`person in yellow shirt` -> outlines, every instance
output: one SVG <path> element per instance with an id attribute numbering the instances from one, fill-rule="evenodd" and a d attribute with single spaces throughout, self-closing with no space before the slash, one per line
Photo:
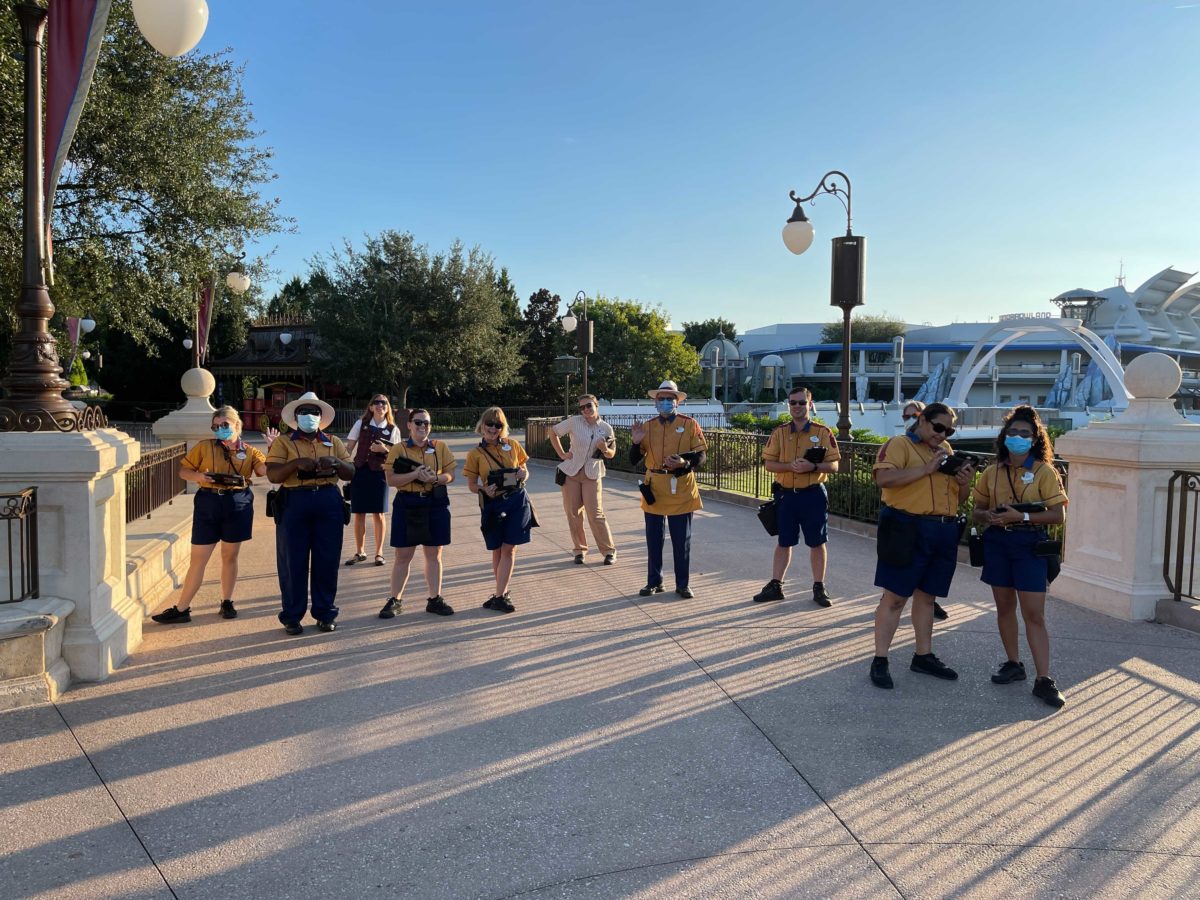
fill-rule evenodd
<path id="1" fill-rule="evenodd" d="M 447 486 L 453 481 L 457 462 L 446 443 L 431 437 L 432 419 L 428 409 L 418 408 L 409 411 L 408 428 L 410 438 L 392 446 L 383 465 L 388 484 L 396 489 L 390 544 L 396 550 L 390 581 L 391 594 L 378 615 L 383 619 L 392 619 L 401 608 L 403 592 L 408 580 L 411 562 L 418 546 L 423 549 L 425 578 L 429 594 L 426 605 L 426 613 L 445 616 L 455 613 L 442 596 L 442 547 L 451 544 L 451 515 Z"/>
<path id="2" fill-rule="evenodd" d="M 214 412 L 211 421 L 213 439 L 198 441 L 184 457 L 179 472 L 181 479 L 200 485 L 194 499 L 190 563 L 178 603 L 151 617 L 161 625 L 191 622 L 191 603 L 202 583 L 205 569 L 218 543 L 222 545 L 220 582 L 223 596 L 218 613 L 225 619 L 236 618 L 237 612 L 232 599 L 238 573 L 238 559 L 241 543 L 251 540 L 253 521 L 252 477 L 266 475 L 265 454 L 241 441 L 242 422 L 236 410 L 229 406 L 222 406 Z M 268 449 L 278 434 L 273 428 L 267 432 Z"/>
<path id="3" fill-rule="evenodd" d="M 277 516 L 277 561 L 283 606 L 278 618 L 290 636 L 303 633 L 301 622 L 309 607 L 309 585 L 311 580 L 311 612 L 321 632 L 333 632 L 338 611 L 335 603 L 341 550 L 345 526 L 343 497 L 337 482 L 351 480 L 355 470 L 349 453 L 338 437 L 325 433 L 335 418 L 335 409 L 310 391 L 283 407 L 280 419 L 292 429 L 290 436 L 277 438 L 267 454 L 267 477 L 272 483 L 281 485 L 282 514 Z"/>
<path id="4" fill-rule="evenodd" d="M 481 437 L 480 443 L 469 452 L 464 467 L 469 489 L 479 496 L 481 508 L 481 528 L 487 549 L 492 551 L 492 567 L 495 580 L 495 593 L 482 604 L 484 608 L 504 613 L 515 612 L 509 589 L 515 565 L 516 547 L 529 542 L 533 518 L 532 508 L 523 485 L 529 476 L 526 464 L 528 455 L 518 442 L 510 436 L 507 419 L 501 407 L 493 406 L 484 411 L 475 429 Z"/>
<path id="5" fill-rule="evenodd" d="M 773 490 L 778 524 L 778 536 L 774 554 L 772 576 L 761 592 L 753 597 L 754 602 L 785 600 L 782 583 L 791 561 L 792 548 L 799 543 L 801 532 L 808 547 L 813 581 L 813 600 L 818 606 L 829 607 L 831 603 L 824 584 L 827 561 L 828 496 L 824 484 L 829 474 L 838 472 L 840 454 L 836 439 L 829 428 L 810 419 L 812 397 L 809 387 L 795 387 L 787 396 L 792 421 L 774 429 L 763 452 L 764 468 L 774 474 Z"/>
<path id="6" fill-rule="evenodd" d="M 974 521 L 987 526 L 983 536 L 984 564 L 980 579 L 991 586 L 997 608 L 999 633 L 1007 658 L 991 678 L 994 684 L 1006 684 L 1027 679 L 1024 664 L 1020 662 L 1016 611 L 1019 604 L 1036 673 L 1032 694 L 1051 706 L 1060 709 L 1066 701 L 1049 672 L 1050 644 L 1044 616 L 1046 590 L 1049 579 L 1049 559 L 1036 553 L 1038 545 L 1048 539 L 1044 526 L 1064 523 L 1067 498 L 1052 459 L 1051 443 L 1035 409 L 1027 405 L 1014 408 L 1004 421 L 997 440 L 995 463 L 985 468 L 974 489 Z M 1019 509 L 1024 504 L 1037 504 L 1038 509 Z"/>
<path id="7" fill-rule="evenodd" d="M 666 527 L 670 531 L 673 555 L 676 593 L 687 600 L 695 596 L 690 587 L 690 546 L 693 511 L 703 508 L 694 472 L 706 461 L 707 444 L 699 424 L 693 419 L 677 412 L 678 406 L 687 396 L 674 381 L 664 380 L 657 389 L 648 391 L 648 396 L 654 399 L 658 415 L 646 422 L 636 422 L 631 428 L 631 460 L 633 464 L 645 460 L 645 475 L 640 486 L 648 552 L 648 581 L 638 594 L 648 596 L 663 592 L 662 558 Z"/>
<path id="8" fill-rule="evenodd" d="M 954 433 L 955 412 L 943 403 L 931 403 L 921 411 L 915 425 L 902 435 L 891 439 L 880 448 L 873 470 L 876 483 L 883 491 L 877 538 L 878 558 L 874 583 L 884 591 L 875 615 L 875 655 L 870 668 L 870 679 L 878 688 L 893 688 L 887 654 L 908 598 L 913 597 L 911 616 L 916 646 L 910 670 L 949 680 L 957 679 L 957 673 L 940 661 L 931 651 L 934 598 L 946 596 L 956 568 L 960 524 L 957 510 L 969 494 L 974 471 L 970 465 L 963 465 L 950 475 L 947 470 L 958 464 L 948 462 L 953 452 L 948 440 Z"/>

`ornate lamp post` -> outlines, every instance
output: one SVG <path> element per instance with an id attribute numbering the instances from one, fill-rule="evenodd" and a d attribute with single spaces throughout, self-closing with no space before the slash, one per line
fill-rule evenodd
<path id="1" fill-rule="evenodd" d="M 572 308 L 576 305 L 582 303 L 582 312 L 581 317 L 577 319 L 570 308 L 560 321 L 565 333 L 576 333 L 577 352 L 582 356 L 582 377 L 583 393 L 588 393 L 588 357 L 594 350 L 594 340 L 593 323 L 587 319 L 587 297 L 585 291 L 579 291 L 573 301 Z"/>
<path id="2" fill-rule="evenodd" d="M 564 354 L 556 357 L 553 363 L 554 372 L 565 376 L 565 415 L 570 416 L 571 412 L 570 392 L 569 385 L 571 376 L 578 372 L 580 360 L 576 357 Z"/>
<path id="3" fill-rule="evenodd" d="M 793 213 L 783 229 L 783 241 L 793 254 L 802 254 L 811 246 L 815 233 L 802 208 L 803 203 L 811 201 L 819 194 L 826 193 L 835 196 L 843 205 L 847 214 L 846 236 L 832 239 L 831 305 L 840 308 L 843 313 L 843 340 L 839 419 L 837 424 L 839 440 L 850 440 L 851 421 L 849 414 L 851 334 L 851 314 L 854 308 L 864 303 L 863 298 L 866 238 L 852 234 L 852 209 L 850 180 L 843 172 L 832 170 L 824 175 L 815 190 L 805 197 L 798 197 L 793 190 L 788 193 L 795 205 Z"/>

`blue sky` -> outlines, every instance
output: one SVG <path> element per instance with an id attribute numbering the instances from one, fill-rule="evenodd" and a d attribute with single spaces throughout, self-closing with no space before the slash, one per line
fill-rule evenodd
<path id="1" fill-rule="evenodd" d="M 271 188 L 298 230 L 265 243 L 281 281 L 306 271 L 311 256 L 386 228 L 408 231 L 437 250 L 457 239 L 484 248 L 508 269 L 523 299 L 542 286 L 567 297 L 585 291 L 661 304 L 676 323 L 721 315 L 745 329 L 780 321 L 828 321 L 829 238 L 844 232 L 845 212 L 831 196 L 806 208 L 818 232 L 813 248 L 798 258 L 786 251 L 779 233 L 790 212 L 789 188 L 807 195 L 828 169 L 842 169 L 853 179 L 855 232 L 868 237 L 867 310 L 935 324 L 1048 308 L 1047 298 L 1067 289 L 1113 285 L 1121 259 L 1132 287 L 1166 267 L 1200 270 L 1200 175 L 1196 162 L 1200 140 L 1200 4 L 1133 0 L 775 2 L 470 2 L 210 0 L 210 24 L 200 50 L 227 48 L 246 66 L 245 87 L 280 177 Z"/>

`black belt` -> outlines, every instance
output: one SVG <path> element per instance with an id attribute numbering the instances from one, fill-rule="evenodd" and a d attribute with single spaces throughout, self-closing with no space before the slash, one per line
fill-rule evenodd
<path id="1" fill-rule="evenodd" d="M 799 488 L 793 487 L 785 487 L 776 482 L 775 483 L 775 491 L 779 493 L 801 493 L 821 486 L 821 483 L 814 483 L 807 486 Z"/>
<path id="2" fill-rule="evenodd" d="M 203 486 L 199 489 L 206 492 L 217 494 L 238 493 L 249 489 L 249 486 L 237 487 L 232 487 L 216 488 Z"/>
<path id="3" fill-rule="evenodd" d="M 1016 523 L 1016 524 L 997 526 L 1005 531 L 1037 531 L 1042 530 L 1044 526 L 1033 523 Z"/>
<path id="4" fill-rule="evenodd" d="M 282 490 L 297 491 L 317 491 L 329 488 L 337 488 L 337 484 L 325 484 L 321 485 L 310 485 L 288 486 L 283 487 Z"/>
<path id="5" fill-rule="evenodd" d="M 959 516 L 953 515 L 915 514 L 889 506 L 883 507 L 891 512 L 903 517 L 940 522 L 941 523 L 959 523 Z"/>

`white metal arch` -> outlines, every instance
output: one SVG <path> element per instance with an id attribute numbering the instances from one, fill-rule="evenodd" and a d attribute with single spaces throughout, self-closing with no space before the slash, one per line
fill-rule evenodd
<path id="1" fill-rule="evenodd" d="M 1104 375 L 1115 398 L 1128 401 L 1131 397 L 1124 385 L 1123 368 L 1120 362 L 1100 337 L 1084 327 L 1079 319 L 1028 319 L 1003 320 L 990 328 L 977 340 L 961 366 L 946 402 L 953 407 L 966 406 L 966 398 L 975 381 L 1002 348 L 1025 335 L 1042 332 L 1054 333 L 1074 341 L 1089 354 Z M 986 344 L 997 335 L 1004 332 L 1008 333 L 980 358 Z"/>

